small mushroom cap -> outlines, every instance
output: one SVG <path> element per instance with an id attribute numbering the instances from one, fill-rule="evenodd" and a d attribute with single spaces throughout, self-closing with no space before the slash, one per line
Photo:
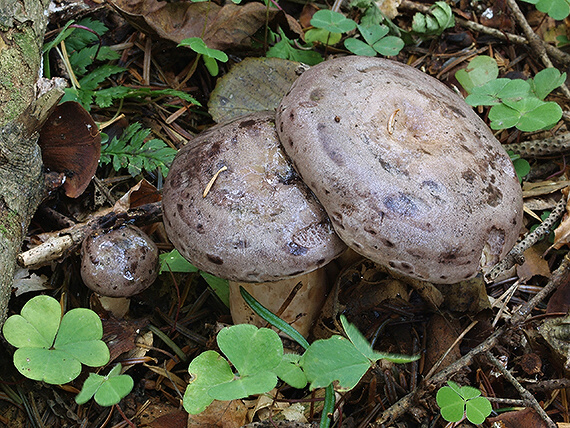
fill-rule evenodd
<path id="1" fill-rule="evenodd" d="M 324 62 L 303 73 L 283 99 L 277 113 L 277 126 L 280 139 L 300 175 L 326 209 L 339 236 L 354 250 L 372 260 L 408 276 L 437 283 L 453 283 L 472 277 L 484 266 L 494 264 L 508 252 L 518 237 L 522 220 L 522 200 L 521 189 L 509 157 L 484 123 L 461 98 L 439 81 L 409 66 L 385 59 L 350 56 Z"/>
<path id="2" fill-rule="evenodd" d="M 298 177 L 278 142 L 273 113 L 264 112 L 242 117 L 226 124 L 216 126 L 197 137 L 179 151 L 169 171 L 163 191 L 163 212 L 165 229 L 170 240 L 182 255 L 200 269 L 220 277 L 236 281 L 251 282 L 272 281 L 308 272 L 324 265 L 341 253 L 346 247 L 334 232 L 326 213 L 314 196 Z M 212 188 L 205 192 L 210 183 Z"/>
<path id="3" fill-rule="evenodd" d="M 81 268 L 81 275 L 84 283 L 92 290 L 104 296 L 115 297 L 129 297 L 139 293 L 150 286 L 156 279 L 158 272 L 158 249 L 154 242 L 146 234 L 136 227 L 128 225 L 105 233 L 93 233 L 84 239 L 81 250 L 82 263 Z"/>

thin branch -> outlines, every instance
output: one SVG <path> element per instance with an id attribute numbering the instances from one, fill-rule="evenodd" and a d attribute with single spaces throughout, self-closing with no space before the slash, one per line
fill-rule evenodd
<path id="1" fill-rule="evenodd" d="M 553 291 L 561 284 L 567 280 L 570 273 L 570 253 L 567 252 L 559 267 L 553 272 L 549 281 L 546 286 L 543 287 L 542 290 L 535 295 L 524 305 L 513 313 L 511 320 L 511 324 L 515 326 L 525 321 L 530 315 L 535 306 L 539 304 L 543 299 Z"/>
<path id="2" fill-rule="evenodd" d="M 550 428 L 556 428 L 557 426 L 547 414 L 545 411 L 540 405 L 534 396 L 519 383 L 516 379 L 502 364 L 490 351 L 486 351 L 485 354 L 487 358 L 504 377 L 515 387 L 517 391 L 524 400 L 537 412 Z"/>
<path id="3" fill-rule="evenodd" d="M 538 55 L 541 60 L 546 67 L 550 68 L 554 67 L 546 51 L 544 43 L 534 31 L 526 19 L 515 0 L 507 0 L 507 3 L 513 14 L 517 22 L 522 29 L 534 53 Z M 562 84 L 560 88 L 566 97 L 570 99 L 570 91 L 566 85 L 567 84 Z"/>
<path id="4" fill-rule="evenodd" d="M 425 394 L 430 392 L 436 386 L 449 379 L 453 374 L 466 367 L 472 364 L 476 356 L 493 348 L 498 342 L 500 337 L 504 335 L 505 331 L 505 327 L 500 327 L 483 342 L 473 349 L 467 354 L 442 370 L 432 377 L 429 382 L 423 384 L 418 388 L 405 396 L 381 414 L 371 426 L 375 428 L 379 428 L 384 424 L 390 421 L 393 421 L 400 417 L 413 406 L 415 401 Z"/>

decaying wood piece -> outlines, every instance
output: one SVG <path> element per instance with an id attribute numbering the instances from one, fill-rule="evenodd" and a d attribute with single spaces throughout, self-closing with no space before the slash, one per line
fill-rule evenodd
<path id="1" fill-rule="evenodd" d="M 59 99 L 58 90 L 51 91 L 37 100 L 36 83 L 38 79 L 41 61 L 41 53 L 47 18 L 46 11 L 50 0 L 0 0 L 0 182 L 0 324 L 4 323 L 16 264 L 15 261 L 30 221 L 41 199 L 44 182 L 40 150 L 37 144 L 38 128 L 45 119 L 50 109 Z"/>

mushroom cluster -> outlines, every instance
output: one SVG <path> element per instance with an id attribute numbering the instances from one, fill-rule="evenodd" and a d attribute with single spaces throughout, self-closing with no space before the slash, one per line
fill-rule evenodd
<path id="1" fill-rule="evenodd" d="M 229 280 L 253 282 L 274 281 L 312 271 L 338 256 L 345 247 L 342 241 L 358 253 L 403 275 L 436 283 L 453 283 L 475 276 L 482 267 L 494 264 L 506 254 L 517 239 L 522 221 L 522 198 L 520 186 L 508 155 L 483 122 L 461 98 L 440 82 L 409 66 L 383 59 L 351 56 L 326 61 L 301 74 L 282 101 L 276 113 L 260 113 L 215 126 L 179 151 L 167 176 L 163 196 L 164 223 L 169 238 L 182 255 L 201 269 Z"/>

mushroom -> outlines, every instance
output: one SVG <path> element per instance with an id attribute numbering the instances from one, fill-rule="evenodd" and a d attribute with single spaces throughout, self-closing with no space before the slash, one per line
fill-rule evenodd
<path id="1" fill-rule="evenodd" d="M 506 255 L 518 237 L 522 221 L 522 198 L 520 185 L 509 157 L 484 123 L 460 97 L 439 81 L 409 66 L 385 59 L 351 56 L 326 61 L 311 68 L 298 78 L 279 106 L 276 118 L 279 137 L 300 176 L 317 197 L 327 212 L 338 235 L 356 252 L 405 276 L 437 283 L 452 283 L 473 277 L 480 269 L 494 264 Z"/>
<path id="2" fill-rule="evenodd" d="M 155 243 L 139 228 L 129 225 L 102 233 L 95 232 L 87 236 L 82 243 L 81 254 L 82 261 L 81 268 L 81 276 L 85 285 L 100 295 L 116 298 L 118 297 L 127 298 L 139 293 L 149 287 L 156 279 L 158 272 L 158 249 Z"/>
<path id="3" fill-rule="evenodd" d="M 324 266 L 347 248 L 335 233 L 324 210 L 310 191 L 299 178 L 279 144 L 275 128 L 274 113 L 261 112 L 239 118 L 228 123 L 216 126 L 197 137 L 179 151 L 170 168 L 163 190 L 163 214 L 165 227 L 168 237 L 181 254 L 198 268 L 219 277 L 240 282 L 259 282 L 276 281 L 308 273 Z M 290 291 L 277 283 L 260 289 L 273 294 L 266 296 L 279 307 L 285 300 Z M 304 314 L 316 313 L 320 308 L 299 311 Z M 279 297 L 279 291 L 285 292 L 285 297 Z M 230 299 L 242 299 L 233 294 Z M 314 315 L 305 315 L 310 321 Z"/>

